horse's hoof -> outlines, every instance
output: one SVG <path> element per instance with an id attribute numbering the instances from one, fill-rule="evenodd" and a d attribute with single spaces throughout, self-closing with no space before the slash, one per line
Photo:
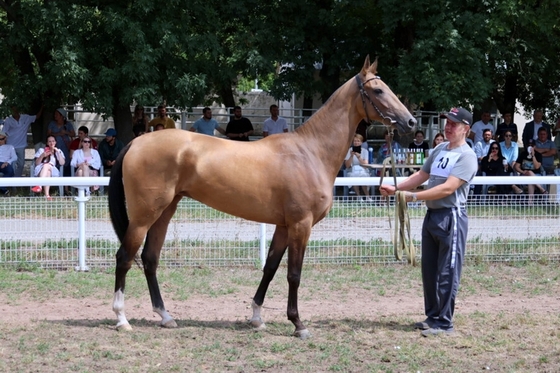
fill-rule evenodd
<path id="1" fill-rule="evenodd" d="M 304 330 L 296 330 L 293 335 L 301 339 L 302 340 L 306 340 L 306 339 L 311 337 L 311 336 L 310 332 L 306 329 L 302 329 Z"/>
<path id="2" fill-rule="evenodd" d="M 161 326 L 165 328 L 177 328 L 178 326 L 174 319 L 172 319 L 164 323 L 162 320 Z"/>
<path id="3" fill-rule="evenodd" d="M 117 325 L 116 330 L 119 331 L 130 331 L 132 330 L 132 326 L 131 328 L 130 324 L 126 323 L 126 324 Z"/>
<path id="4" fill-rule="evenodd" d="M 259 319 L 252 319 L 251 318 L 250 323 L 254 329 L 254 330 L 258 331 L 266 329 L 266 326 L 262 319 L 258 318 Z"/>

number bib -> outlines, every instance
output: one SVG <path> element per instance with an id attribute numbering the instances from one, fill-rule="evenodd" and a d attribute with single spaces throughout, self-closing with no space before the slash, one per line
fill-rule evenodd
<path id="1" fill-rule="evenodd" d="M 455 152 L 451 152 L 443 150 L 438 154 L 436 159 L 432 162 L 430 174 L 432 176 L 437 176 L 447 178 L 451 175 L 451 173 L 461 154 Z"/>

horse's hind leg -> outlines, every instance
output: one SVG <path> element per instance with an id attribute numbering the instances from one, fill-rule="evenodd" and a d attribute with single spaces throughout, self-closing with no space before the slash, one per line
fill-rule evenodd
<path id="1" fill-rule="evenodd" d="M 124 292 L 126 280 L 126 274 L 131 267 L 135 256 L 144 238 L 146 233 L 145 229 L 138 228 L 131 225 L 128 229 L 124 239 L 116 255 L 115 286 L 115 291 L 113 303 L 113 310 L 116 314 L 118 321 L 116 326 L 117 330 L 130 330 L 131 328 L 124 311 Z"/>
<path id="2" fill-rule="evenodd" d="M 287 247 L 288 237 L 287 227 L 277 226 L 273 236 L 268 255 L 263 271 L 263 276 L 252 302 L 253 315 L 250 321 L 253 327 L 260 330 L 266 328 L 266 327 L 261 317 L 261 312 L 267 290 L 270 283 L 272 281 Z"/>
<path id="3" fill-rule="evenodd" d="M 164 211 L 158 220 L 152 226 L 148 232 L 143 252 L 141 256 L 152 303 L 153 311 L 159 314 L 162 319 L 160 325 L 164 327 L 171 328 L 177 327 L 176 323 L 166 310 L 164 304 L 159 287 L 156 274 L 159 261 L 160 255 L 165 238 L 169 223 L 175 212 L 181 197 L 176 197 L 173 201 Z"/>

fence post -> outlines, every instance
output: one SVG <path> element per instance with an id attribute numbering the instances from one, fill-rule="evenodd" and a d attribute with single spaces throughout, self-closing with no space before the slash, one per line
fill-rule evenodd
<path id="1" fill-rule="evenodd" d="M 85 263 L 86 257 L 86 245 L 85 222 L 85 217 L 86 213 L 85 209 L 85 205 L 89 198 L 85 196 L 85 191 L 86 187 L 82 186 L 78 186 L 78 196 L 74 199 L 78 204 L 78 241 L 79 249 L 78 253 L 79 265 L 75 267 L 76 271 L 89 271 L 89 267 L 87 267 Z"/>

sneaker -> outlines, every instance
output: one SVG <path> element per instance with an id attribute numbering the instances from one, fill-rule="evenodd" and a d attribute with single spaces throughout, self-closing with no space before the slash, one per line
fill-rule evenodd
<path id="1" fill-rule="evenodd" d="M 366 202 L 372 203 L 375 201 L 370 197 L 366 197 Z"/>
<path id="2" fill-rule="evenodd" d="M 9 189 L 5 189 L 7 190 L 3 192 L 3 194 L 5 197 L 9 197 L 10 195 L 10 191 Z"/>
<path id="3" fill-rule="evenodd" d="M 454 328 L 448 329 L 432 328 L 428 328 L 430 329 L 424 330 L 421 333 L 422 336 L 426 337 L 442 335 L 453 335 L 454 333 Z"/>
<path id="4" fill-rule="evenodd" d="M 35 193 L 40 193 L 42 191 L 42 187 L 40 186 L 35 186 L 30 189 Z"/>
<path id="5" fill-rule="evenodd" d="M 431 323 L 429 319 L 427 319 L 425 320 L 420 322 L 416 322 L 414 325 L 415 330 L 416 329 L 427 330 L 431 328 Z"/>

